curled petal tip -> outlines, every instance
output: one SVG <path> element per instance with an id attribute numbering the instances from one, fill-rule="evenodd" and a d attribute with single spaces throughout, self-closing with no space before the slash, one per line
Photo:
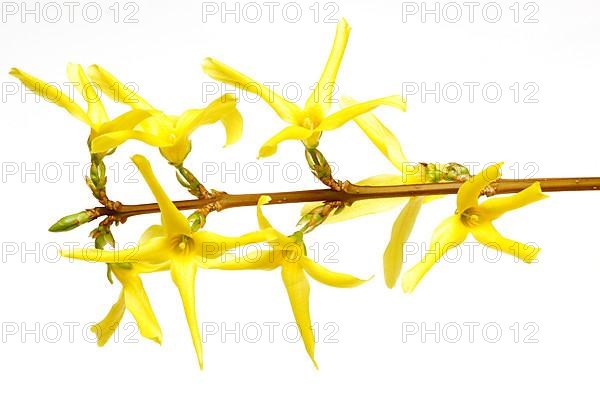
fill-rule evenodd
<path id="1" fill-rule="evenodd" d="M 265 145 L 260 148 L 259 152 L 258 159 L 262 158 L 266 158 L 271 156 L 276 153 L 277 147 L 275 146 Z"/>

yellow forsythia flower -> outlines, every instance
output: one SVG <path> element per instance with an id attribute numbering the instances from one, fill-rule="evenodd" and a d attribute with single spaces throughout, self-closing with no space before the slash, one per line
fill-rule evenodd
<path id="1" fill-rule="evenodd" d="M 215 262 L 209 268 L 228 270 L 271 270 L 281 266 L 281 274 L 298 328 L 302 336 L 305 348 L 313 363 L 318 368 L 314 355 L 315 342 L 309 310 L 309 296 L 310 288 L 305 272 L 314 279 L 326 285 L 342 288 L 346 288 L 358 286 L 366 281 L 347 274 L 331 271 L 307 257 L 301 234 L 296 234 L 291 236 L 287 236 L 275 230 L 262 212 L 262 206 L 270 201 L 270 196 L 261 196 L 257 205 L 257 215 L 259 226 L 263 231 L 272 232 L 274 238 L 268 241 L 270 250 L 260 250 L 241 259 L 239 257 L 232 261 Z"/>
<path id="2" fill-rule="evenodd" d="M 318 83 L 302 109 L 253 79 L 230 67 L 212 58 L 205 59 L 203 66 L 204 71 L 215 80 L 230 84 L 257 95 L 267 102 L 280 118 L 292 125 L 285 128 L 263 144 L 259 152 L 259 157 L 267 157 L 273 155 L 277 150 L 278 143 L 288 140 L 301 140 L 307 147 L 312 148 L 317 146 L 322 132 L 337 129 L 359 115 L 366 113 L 381 105 L 391 106 L 406 111 L 406 101 L 400 96 L 390 96 L 352 105 L 327 116 L 332 102 L 332 97 L 336 86 L 335 82 L 349 36 L 350 27 L 344 18 L 338 23 L 334 42 L 327 62 Z"/>
<path id="3" fill-rule="evenodd" d="M 269 236 L 267 231 L 259 231 L 246 234 L 239 237 L 227 237 L 204 231 L 192 232 L 187 219 L 176 207 L 166 194 L 156 178 L 147 159 L 139 155 L 131 157 L 150 188 L 160 207 L 162 224 L 154 226 L 147 231 L 137 247 L 119 250 L 87 249 L 71 249 L 62 252 L 63 256 L 95 262 L 144 264 L 147 268 L 155 268 L 156 270 L 169 269 L 173 280 L 180 292 L 187 321 L 190 329 L 200 368 L 203 366 L 201 337 L 197 321 L 195 299 L 195 280 L 197 268 L 203 266 L 203 262 L 220 256 L 230 249 L 240 246 L 265 241 Z"/>
<path id="4" fill-rule="evenodd" d="M 355 122 L 379 150 L 398 170 L 399 174 L 383 174 L 364 179 L 355 183 L 362 186 L 384 186 L 425 183 L 427 180 L 427 176 L 421 164 L 409 163 L 397 138 L 374 114 L 369 112 L 353 118 Z M 408 240 L 424 199 L 420 197 L 410 198 L 397 218 L 391 231 L 391 235 L 383 257 L 384 271 L 384 278 L 387 286 L 393 289 L 402 269 L 404 256 L 404 243 Z M 407 202 L 407 198 L 389 198 L 358 201 L 327 218 L 326 223 L 333 223 L 347 220 L 362 216 L 386 211 Z M 357 104 L 355 100 L 344 95 L 341 99 L 341 106 L 348 107 Z M 302 210 L 303 216 L 319 203 L 307 203 Z M 430 196 L 427 201 L 436 197 Z"/>
<path id="5" fill-rule="evenodd" d="M 124 132 L 116 132 L 100 137 L 92 142 L 92 152 L 104 152 L 116 147 L 126 141 L 131 139 L 138 140 L 160 149 L 162 155 L 171 163 L 175 165 L 181 165 L 191 149 L 190 135 L 198 128 L 203 125 L 212 124 L 219 121 L 224 125 L 226 132 L 226 145 L 234 144 L 241 138 L 243 124 L 242 117 L 236 107 L 237 98 L 230 94 L 224 95 L 210 103 L 206 108 L 188 110 L 177 116 L 170 116 L 152 107 L 149 103 L 103 68 L 97 65 L 92 65 L 88 70 L 94 82 L 98 84 L 103 92 L 117 101 L 128 105 L 135 110 L 143 110 L 151 113 L 152 117 L 142 122 L 136 131 Z"/>
<path id="6" fill-rule="evenodd" d="M 11 69 L 10 74 L 20 80 L 26 87 L 46 100 L 63 108 L 73 116 L 91 127 L 90 140 L 110 133 L 135 135 L 140 133 L 133 130 L 139 123 L 150 116 L 149 112 L 142 110 L 132 110 L 114 119 L 110 120 L 102 103 L 94 85 L 85 73 L 81 65 L 69 63 L 67 67 L 67 77 L 87 103 L 87 113 L 74 100 L 55 86 L 45 82 L 16 68 Z"/>
<path id="7" fill-rule="evenodd" d="M 507 212 L 517 209 L 547 197 L 541 190 L 539 181 L 518 193 L 510 196 L 490 198 L 479 205 L 478 199 L 482 191 L 489 185 L 501 177 L 501 162 L 486 168 L 467 182 L 462 185 L 457 194 L 457 209 L 455 214 L 443 221 L 434 231 L 430 247 L 422 260 L 404 274 L 401 279 L 402 288 L 406 292 L 412 292 L 423 277 L 450 249 L 459 245 L 465 241 L 469 233 L 483 245 L 498 249 L 506 253 L 517 257 L 528 263 L 532 262 L 541 249 L 505 238 L 495 229 L 492 222 Z"/>

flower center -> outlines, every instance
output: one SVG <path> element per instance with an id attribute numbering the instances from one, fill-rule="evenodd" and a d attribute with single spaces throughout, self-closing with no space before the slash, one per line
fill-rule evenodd
<path id="1" fill-rule="evenodd" d="M 478 209 L 474 207 L 473 207 L 464 211 L 460 216 L 461 222 L 466 226 L 471 228 L 476 226 L 480 223 L 481 219 L 481 215 Z"/>
<path id="2" fill-rule="evenodd" d="M 191 254 L 194 250 L 195 244 L 193 238 L 189 236 L 185 235 L 181 235 L 179 236 L 173 237 L 172 242 L 172 248 L 174 252 L 180 255 L 184 255 L 185 256 Z"/>
<path id="3" fill-rule="evenodd" d="M 314 123 L 312 119 L 313 118 L 307 117 L 304 118 L 303 124 L 302 124 L 304 128 L 311 130 L 315 129 L 314 128 Z"/>

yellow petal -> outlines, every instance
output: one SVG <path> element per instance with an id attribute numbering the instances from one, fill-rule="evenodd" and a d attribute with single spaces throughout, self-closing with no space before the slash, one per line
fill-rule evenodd
<path id="1" fill-rule="evenodd" d="M 457 214 L 461 214 L 468 209 L 477 206 L 479 197 L 482 191 L 485 187 L 499 179 L 501 176 L 501 168 L 504 163 L 498 163 L 487 167 L 468 181 L 462 184 L 457 194 Z"/>
<path id="2" fill-rule="evenodd" d="M 221 122 L 225 129 L 226 133 L 226 142 L 225 147 L 235 143 L 240 140 L 243 130 L 243 118 L 241 113 L 235 108 L 221 118 Z"/>
<path id="3" fill-rule="evenodd" d="M 203 362 L 202 341 L 196 313 L 195 292 L 195 280 L 197 269 L 195 264 L 187 262 L 183 259 L 174 259 L 171 268 L 171 276 L 180 293 L 187 321 L 200 368 L 203 369 Z"/>
<path id="4" fill-rule="evenodd" d="M 408 162 L 400 143 L 394 134 L 372 113 L 366 113 L 354 118 L 354 121 L 362 130 L 372 142 L 389 161 L 400 171 L 404 171 L 404 164 Z M 341 107 L 348 107 L 357 104 L 355 100 L 349 97 L 342 97 L 341 102 Z"/>
<path id="5" fill-rule="evenodd" d="M 349 288 L 358 286 L 368 281 L 366 280 L 360 279 L 351 275 L 332 271 L 317 263 L 308 257 L 302 256 L 300 259 L 299 264 L 312 278 L 326 285 L 341 288 Z"/>
<path id="6" fill-rule="evenodd" d="M 116 330 L 124 314 L 126 308 L 125 306 L 124 291 L 121 292 L 117 301 L 111 308 L 103 320 L 95 324 L 90 328 L 97 338 L 97 346 L 104 346 L 112 336 Z"/>
<path id="7" fill-rule="evenodd" d="M 455 215 L 443 221 L 436 229 L 433 234 L 430 246 L 425 255 L 414 267 L 404 273 L 401 278 L 401 285 L 404 292 L 412 292 L 427 272 L 451 249 L 461 244 L 467 237 L 468 231 L 460 221 L 459 217 Z"/>
<path id="8" fill-rule="evenodd" d="M 269 203 L 271 200 L 271 197 L 262 195 L 259 199 L 257 203 L 257 218 L 259 227 L 265 235 L 265 240 L 274 241 L 271 245 L 274 246 L 282 246 L 293 241 L 292 239 L 273 228 L 270 222 L 263 213 L 262 206 Z"/>
<path id="9" fill-rule="evenodd" d="M 271 197 L 263 195 L 259 199 L 257 203 L 257 214 L 258 224 L 261 230 L 273 228 L 270 222 L 265 216 L 262 209 L 262 206 L 269 203 L 271 201 Z"/>
<path id="10" fill-rule="evenodd" d="M 345 50 L 351 29 L 346 20 L 342 18 L 337 25 L 335 39 L 328 59 L 318 83 L 305 105 L 305 110 L 316 112 L 319 121 L 327 114 L 333 100 L 332 98 L 335 87 L 335 83 L 337 75 Z"/>
<path id="11" fill-rule="evenodd" d="M 265 241 L 270 237 L 267 231 L 261 230 L 234 237 L 220 235 L 212 232 L 204 231 L 195 232 L 192 235 L 195 245 L 195 253 L 202 261 L 219 257 L 229 250 L 234 248 Z"/>
<path id="12" fill-rule="evenodd" d="M 164 136 L 159 136 L 136 130 L 123 130 L 119 131 L 115 131 L 103 134 L 93 139 L 91 145 L 91 153 L 100 153 L 109 151 L 111 149 L 115 148 L 129 140 L 137 140 L 145 143 L 151 146 L 158 147 L 162 147 L 169 146 L 173 144 L 169 138 Z"/>
<path id="13" fill-rule="evenodd" d="M 310 316 L 309 305 L 309 297 L 310 289 L 308 281 L 301 267 L 294 263 L 284 263 L 282 267 L 282 278 L 285 285 L 296 322 L 304 343 L 305 348 L 312 361 L 316 368 L 319 368 L 314 357 L 315 340 Z"/>
<path id="14" fill-rule="evenodd" d="M 384 105 L 396 108 L 406 112 L 406 101 L 400 96 L 389 96 L 355 104 L 344 108 L 326 117 L 314 131 L 321 131 L 337 129 L 351 120 L 380 106 Z"/>
<path id="15" fill-rule="evenodd" d="M 279 266 L 281 261 L 280 252 L 270 249 L 266 250 L 259 250 L 242 256 L 236 255 L 224 260 L 210 260 L 202 266 L 209 269 L 234 270 L 271 270 Z"/>
<path id="16" fill-rule="evenodd" d="M 536 182 L 527 188 L 513 195 L 502 197 L 493 197 L 485 201 L 479 205 L 479 209 L 489 220 L 493 220 L 499 217 L 505 213 L 525 206 L 549 197 L 542 192 L 540 183 Z"/>
<path id="17" fill-rule="evenodd" d="M 398 197 L 396 198 L 391 198 L 364 200 L 355 202 L 350 206 L 346 207 L 338 213 L 330 214 L 324 223 L 336 223 L 367 215 L 384 212 L 392 209 L 406 202 L 407 198 Z M 406 184 L 406 179 L 399 175 L 381 174 L 356 182 L 357 185 L 366 186 L 385 186 Z M 304 215 L 323 203 L 317 202 L 311 202 L 304 205 L 301 211 L 301 215 Z"/>
<path id="18" fill-rule="evenodd" d="M 48 101 L 57 105 L 63 108 L 73 116 L 91 127 L 93 124 L 87 114 L 80 106 L 76 104 L 74 100 L 56 87 L 45 82 L 16 68 L 12 68 L 10 74 L 18 79 L 30 90 Z"/>
<path id="19" fill-rule="evenodd" d="M 499 233 L 491 223 L 486 223 L 477 226 L 470 230 L 475 239 L 481 243 L 487 246 L 519 258 L 527 263 L 530 263 L 537 258 L 537 256 L 541 249 L 533 246 L 524 244 L 504 237 Z"/>
<path id="20" fill-rule="evenodd" d="M 186 138 L 200 126 L 210 124 L 221 121 L 226 131 L 226 145 L 232 144 L 238 141 L 242 136 L 243 119 L 236 107 L 236 99 L 234 95 L 226 94 L 210 103 L 206 108 L 198 110 L 188 110 L 179 117 L 176 124 L 177 134 L 179 138 Z"/>
<path id="21" fill-rule="evenodd" d="M 304 140 L 311 136 L 312 131 L 302 127 L 298 126 L 290 126 L 285 128 L 278 133 L 263 144 L 259 151 L 259 157 L 267 157 L 271 156 L 276 153 L 279 143 L 289 140 Z"/>
<path id="22" fill-rule="evenodd" d="M 91 121 L 95 124 L 102 124 L 108 120 L 108 116 L 96 89 L 90 81 L 80 64 L 69 63 L 67 67 L 67 75 L 69 79 L 74 85 L 88 105 L 87 113 Z"/>
<path id="23" fill-rule="evenodd" d="M 152 225 L 146 229 L 141 236 L 139 240 L 139 244 L 141 245 L 147 242 L 152 239 L 159 237 L 163 237 L 167 235 L 164 229 L 161 225 Z"/>
<path id="24" fill-rule="evenodd" d="M 123 285 L 123 290 L 126 308 L 133 316 L 139 328 L 141 335 L 160 344 L 162 341 L 162 332 L 152 308 L 140 278 L 136 272 L 118 267 L 111 270 Z"/>
<path id="25" fill-rule="evenodd" d="M 395 221 L 392 228 L 390 240 L 383 255 L 384 275 L 385 281 L 388 288 L 394 287 L 402 269 L 404 258 L 404 245 L 409 238 L 420 210 L 423 203 L 423 197 L 412 197 L 408 202 Z"/>
<path id="26" fill-rule="evenodd" d="M 259 96 L 284 120 L 291 124 L 298 124 L 302 121 L 304 113 L 298 106 L 272 91 L 272 90 L 229 66 L 211 58 L 206 58 L 203 63 L 202 67 L 205 73 L 214 79 L 234 86 L 238 89 L 244 90 L 255 94 Z"/>
<path id="27" fill-rule="evenodd" d="M 156 178 L 147 159 L 140 155 L 136 155 L 131 158 L 137 166 L 157 201 L 161 211 L 162 223 L 168 235 L 189 235 L 191 231 L 187 218 L 179 211 L 167 195 Z"/>
<path id="28" fill-rule="evenodd" d="M 65 257 L 83 260 L 91 262 L 122 263 L 139 263 L 156 264 L 169 260 L 169 253 L 170 245 L 168 239 L 164 237 L 157 237 L 137 246 L 120 250 L 109 250 L 90 248 L 71 248 L 61 250 L 61 255 Z"/>
<path id="29" fill-rule="evenodd" d="M 145 110 L 131 110 L 101 125 L 98 131 L 99 135 L 104 134 L 109 132 L 127 130 L 132 130 L 139 124 L 144 120 L 152 115 L 151 113 Z"/>
<path id="30" fill-rule="evenodd" d="M 153 110 L 152 106 L 132 89 L 120 81 L 110 73 L 98 65 L 92 65 L 87 70 L 88 74 L 94 82 L 98 84 L 102 92 L 117 102 L 126 104 L 135 109 L 140 109 Z"/>

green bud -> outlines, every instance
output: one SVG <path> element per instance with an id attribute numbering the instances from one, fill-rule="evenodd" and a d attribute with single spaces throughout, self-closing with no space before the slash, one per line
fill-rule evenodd
<path id="1" fill-rule="evenodd" d="M 305 157 L 310 168 L 313 173 L 318 179 L 327 178 L 331 177 L 332 173 L 331 168 L 324 156 L 318 149 L 314 148 L 305 148 Z"/>
<path id="2" fill-rule="evenodd" d="M 62 218 L 50 227 L 49 230 L 51 232 L 62 232 L 71 230 L 94 219 L 94 214 L 90 210 L 86 210 L 78 213 L 66 216 Z"/>
<path id="3" fill-rule="evenodd" d="M 444 165 L 442 169 L 444 177 L 444 179 L 452 181 L 462 180 L 466 177 L 470 177 L 470 173 L 468 168 L 460 164 L 456 163 L 449 163 Z"/>
<path id="4" fill-rule="evenodd" d="M 188 218 L 188 220 L 191 226 L 192 232 L 196 232 L 205 225 L 206 221 L 206 216 L 198 211 L 193 212 Z"/>
<path id="5" fill-rule="evenodd" d="M 100 249 L 104 248 L 106 246 L 107 242 L 107 241 L 104 234 L 99 234 L 95 239 L 95 248 Z"/>

